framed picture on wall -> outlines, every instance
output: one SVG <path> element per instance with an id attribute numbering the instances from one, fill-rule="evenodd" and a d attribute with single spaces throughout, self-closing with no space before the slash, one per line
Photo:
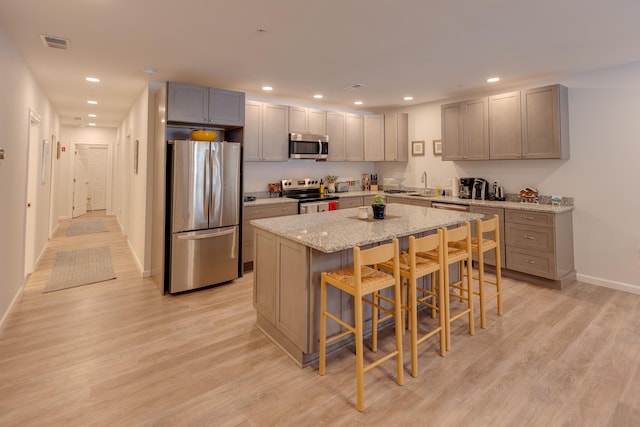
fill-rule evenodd
<path id="1" fill-rule="evenodd" d="M 412 156 L 424 156 L 425 154 L 425 141 L 412 141 Z"/>
<path id="2" fill-rule="evenodd" d="M 433 140 L 433 153 L 435 156 L 442 155 L 442 140 Z"/>

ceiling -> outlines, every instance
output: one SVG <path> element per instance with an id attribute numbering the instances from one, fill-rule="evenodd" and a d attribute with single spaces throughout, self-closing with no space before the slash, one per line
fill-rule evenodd
<path id="1" fill-rule="evenodd" d="M 1 0 L 0 5 L 0 25 L 16 45 L 66 125 L 86 125 L 92 120 L 99 126 L 118 126 L 148 81 L 179 81 L 242 91 L 260 96 L 323 104 L 327 106 L 372 111 L 468 95 L 488 89 L 487 78 L 496 75 L 503 79 L 490 88 L 502 90 L 538 80 L 558 78 L 571 73 L 640 61 L 640 3 L 636 0 L 612 0 L 605 2 L 585 2 L 581 0 L 317 0 L 234 0 L 132 0 Z M 40 40 L 41 33 L 70 40 L 68 50 L 45 48 Z M 86 76 L 100 77 L 101 83 L 85 82 Z M 265 84 L 275 88 L 269 95 L 260 90 Z M 316 92 L 325 95 L 321 102 L 311 98 Z M 95 107 L 85 103 L 90 97 L 100 102 Z M 149 66 L 157 71 L 152 76 L 144 72 Z M 344 88 L 361 83 L 361 88 L 349 90 Z M 363 101 L 361 108 L 352 104 L 357 100 Z M 98 116 L 93 120 L 87 116 L 90 111 Z M 402 101 L 409 94 L 414 101 Z"/>

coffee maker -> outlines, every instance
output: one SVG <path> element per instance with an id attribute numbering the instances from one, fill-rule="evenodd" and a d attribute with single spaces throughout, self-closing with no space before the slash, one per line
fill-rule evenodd
<path id="1" fill-rule="evenodd" d="M 473 199 L 478 200 L 485 200 L 489 199 L 489 183 L 485 179 L 479 178 L 475 178 L 473 185 Z"/>
<path id="2" fill-rule="evenodd" d="M 472 199 L 473 189 L 475 178 L 460 178 L 460 184 L 459 197 L 462 199 Z"/>

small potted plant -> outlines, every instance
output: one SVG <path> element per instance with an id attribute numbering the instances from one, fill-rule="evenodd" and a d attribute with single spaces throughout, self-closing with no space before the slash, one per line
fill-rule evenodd
<path id="1" fill-rule="evenodd" d="M 373 198 L 372 204 L 373 216 L 374 219 L 384 219 L 386 203 L 385 202 L 385 196 L 382 194 L 376 194 Z"/>

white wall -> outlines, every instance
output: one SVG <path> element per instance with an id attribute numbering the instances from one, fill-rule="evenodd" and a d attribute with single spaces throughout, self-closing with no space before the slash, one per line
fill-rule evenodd
<path id="1" fill-rule="evenodd" d="M 151 166 L 148 167 L 148 152 L 153 153 L 153 147 L 148 147 L 149 135 L 149 88 L 145 87 L 135 101 L 118 130 L 118 141 L 116 153 L 117 160 L 116 167 L 116 214 L 140 270 L 144 276 L 149 276 L 151 268 L 150 260 L 151 256 L 148 246 L 151 238 L 151 213 L 148 207 L 152 190 L 147 184 L 151 181 L 148 174 L 152 174 Z M 138 143 L 138 172 L 134 174 L 134 149 L 136 139 Z"/>
<path id="2" fill-rule="evenodd" d="M 24 283 L 24 257 L 25 251 L 24 232 L 26 212 L 26 194 L 28 147 L 29 107 L 37 112 L 42 118 L 34 140 L 42 142 L 43 138 L 50 142 L 51 136 L 59 134 L 59 120 L 48 99 L 35 80 L 23 59 L 2 28 L 0 27 L 0 95 L 0 128 L 2 132 L 0 147 L 5 149 L 5 160 L 0 160 L 0 241 L 0 326 L 3 322 L 10 308 L 20 294 Z M 38 181 L 33 205 L 36 227 L 33 244 L 33 252 L 37 257 L 45 249 L 49 234 L 49 211 L 51 180 L 49 175 L 44 185 L 40 181 L 39 167 L 36 167 L 34 179 Z M 42 153 L 39 147 L 35 164 L 40 165 Z M 57 166 L 54 159 L 49 166 L 55 170 Z M 49 149 L 53 148 L 51 143 Z"/>
<path id="3" fill-rule="evenodd" d="M 406 186 L 420 186 L 420 175 L 426 170 L 429 176 L 429 186 L 441 185 L 454 176 L 478 176 L 492 181 L 499 180 L 505 187 L 506 191 L 514 193 L 526 186 L 536 187 L 545 195 L 557 194 L 575 197 L 575 209 L 573 213 L 575 262 L 579 280 L 632 292 L 640 293 L 640 229 L 637 218 L 640 211 L 640 199 L 635 188 L 639 182 L 638 160 L 640 152 L 640 63 L 568 76 L 560 81 L 544 82 L 532 86 L 560 83 L 569 87 L 570 160 L 558 160 L 445 162 L 431 154 L 431 141 L 440 138 L 440 103 L 422 105 L 403 110 L 410 113 L 409 140 L 427 140 L 427 154 L 423 157 L 410 157 L 408 164 L 375 164 L 380 176 L 406 173 Z"/>

